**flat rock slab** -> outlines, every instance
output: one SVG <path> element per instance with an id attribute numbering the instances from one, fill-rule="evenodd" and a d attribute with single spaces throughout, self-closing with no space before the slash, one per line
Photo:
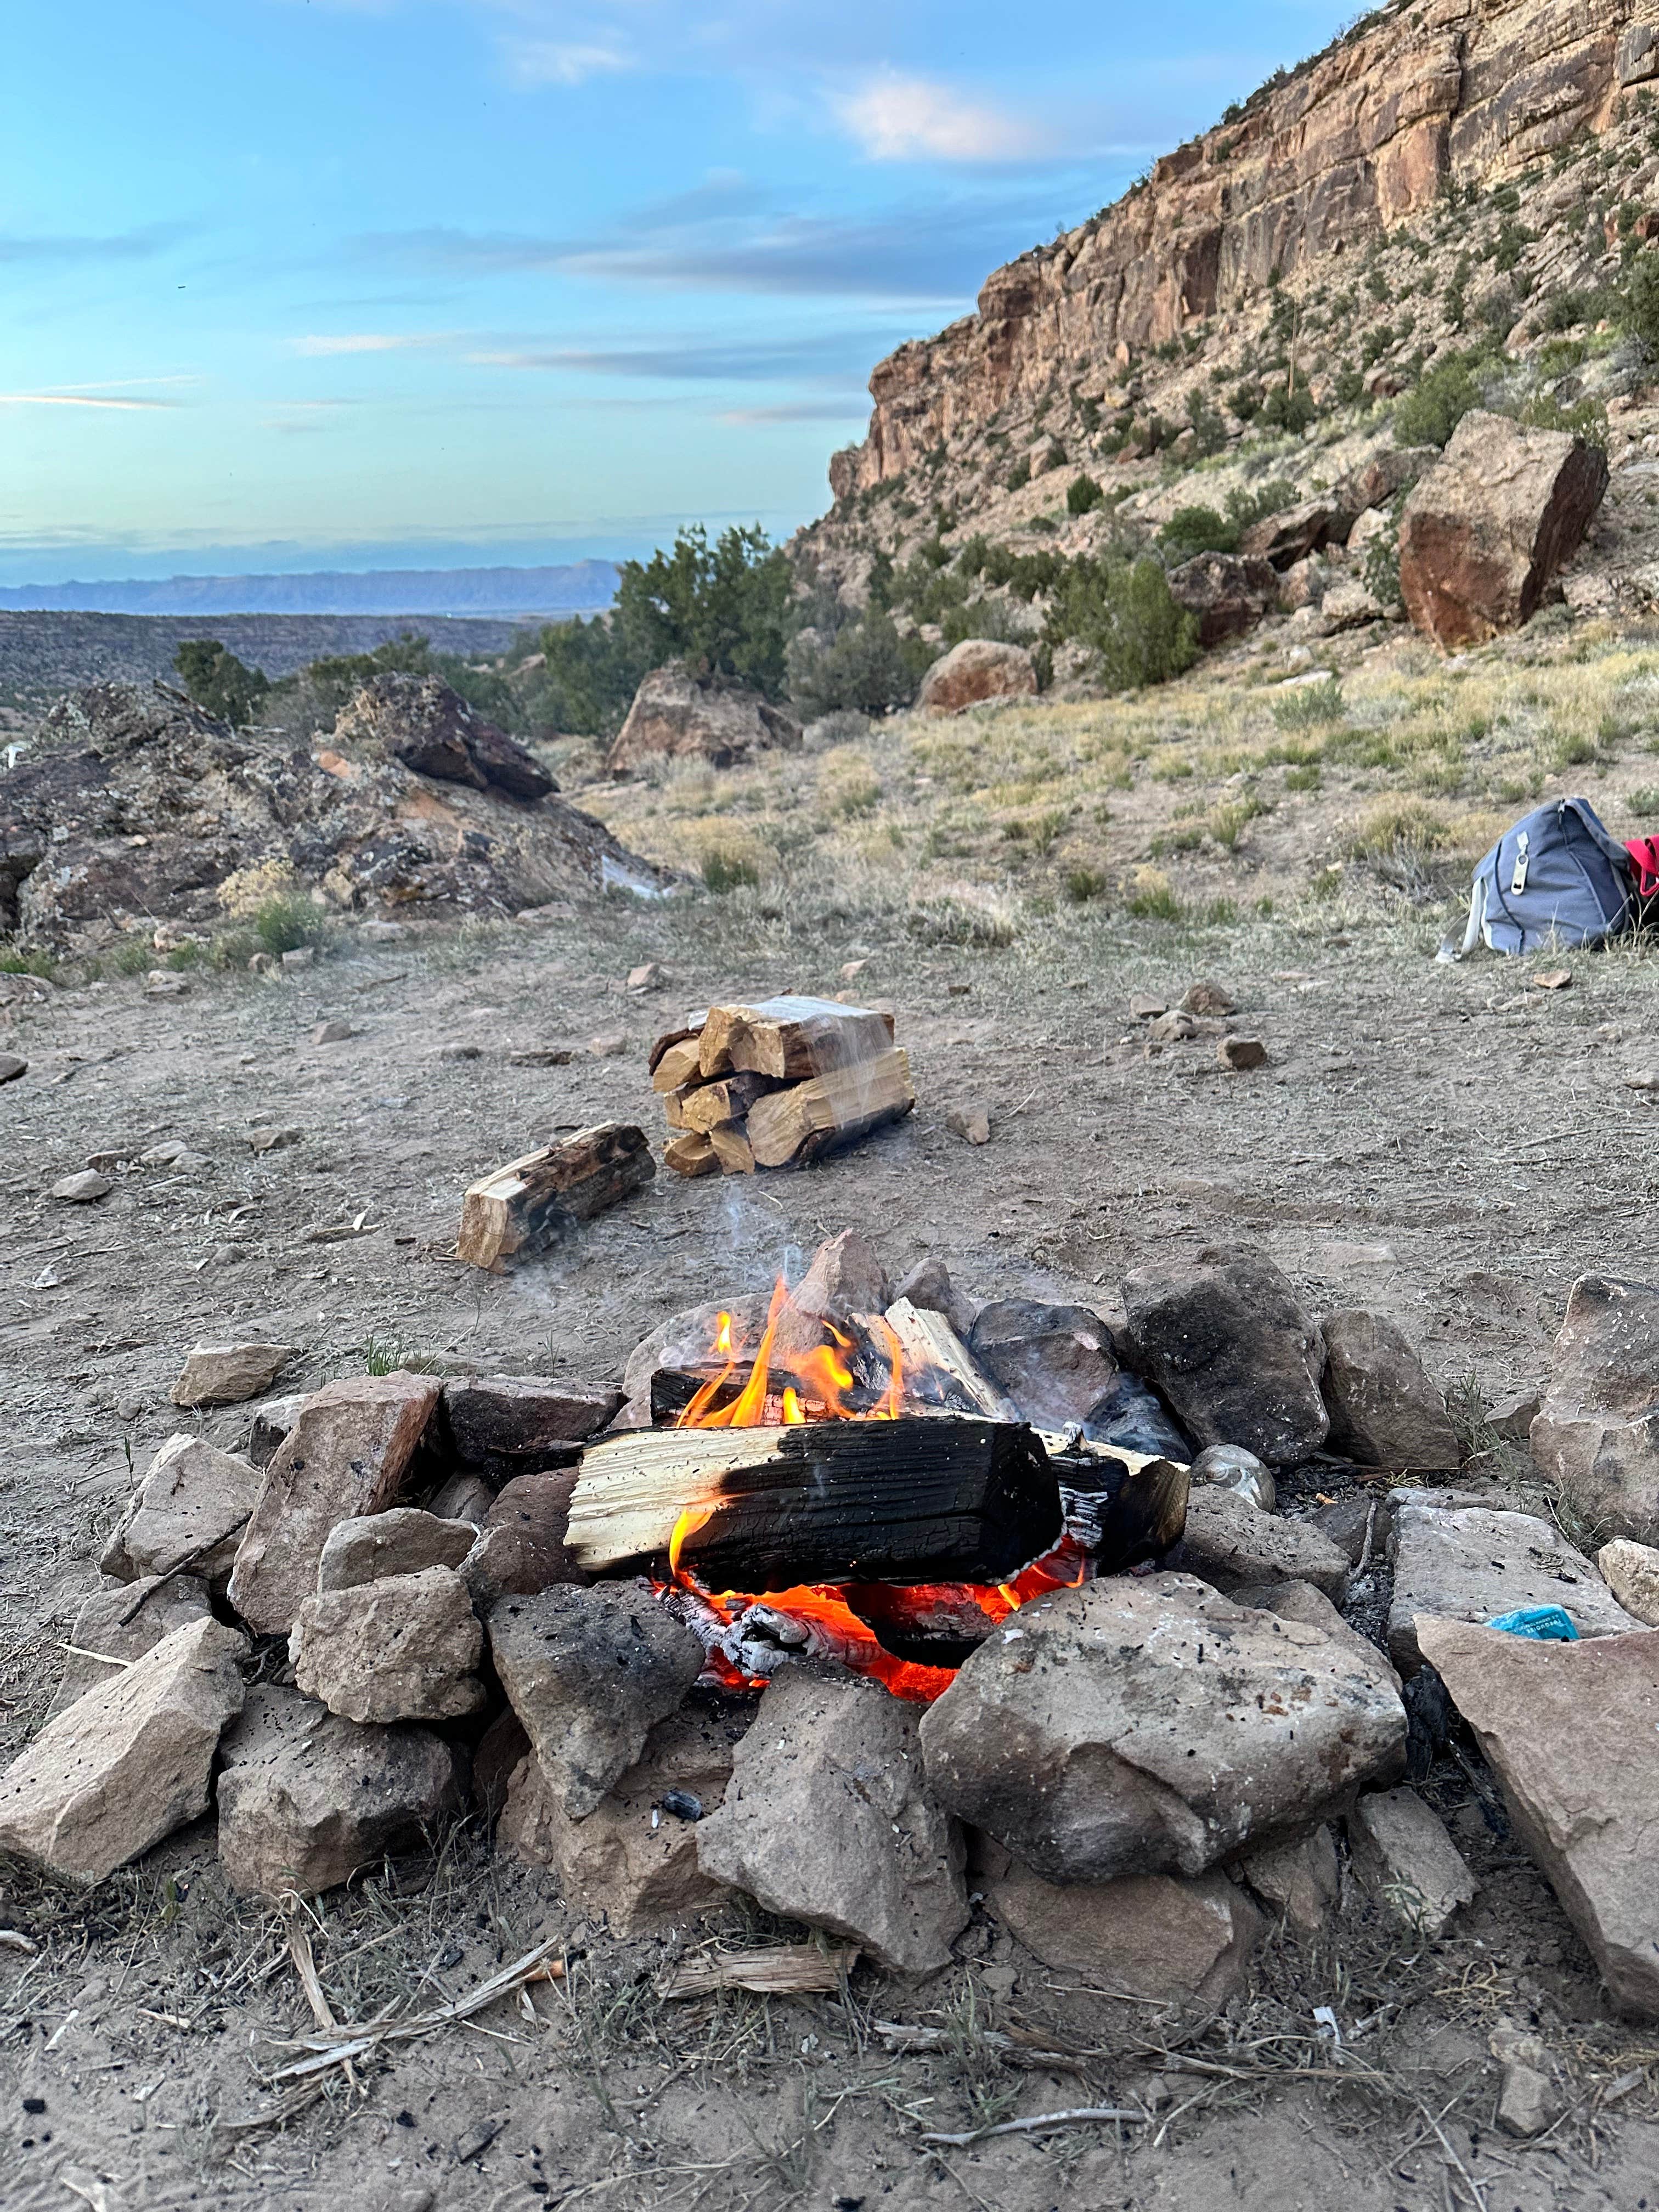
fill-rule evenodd
<path id="1" fill-rule="evenodd" d="M 1478 1886 L 1441 1820 L 1413 1789 L 1400 1788 L 1360 1796 L 1347 1822 L 1350 1844 L 1357 1872 L 1370 1891 L 1408 1928 L 1437 1938 L 1455 1912 L 1473 1902 Z"/>
<path id="2" fill-rule="evenodd" d="M 1240 1444 L 1271 1466 L 1295 1463 L 1323 1446 L 1329 1425 L 1318 1383 L 1324 1355 L 1317 1329 L 1298 1304 L 1288 1279 L 1265 1253 L 1212 1247 L 1189 1266 L 1133 1271 L 1122 1285 L 1127 1320 L 1125 1344 L 1129 1364 L 1150 1379 L 1200 1444 Z"/>
<path id="3" fill-rule="evenodd" d="M 208 1585 L 192 1576 L 179 1575 L 164 1579 L 152 1576 L 100 1589 L 85 1600 L 70 1630 L 63 1678 L 46 1716 L 48 1722 L 92 1689 L 110 1684 L 123 1670 L 123 1663 L 139 1658 L 177 1629 L 210 1615 Z"/>
<path id="4" fill-rule="evenodd" d="M 1553 1352 L 1548 1388 L 1528 1432 L 1532 1455 L 1541 1476 L 1559 1483 L 1586 1518 L 1609 1535 L 1659 1545 L 1659 1288 L 1594 1273 L 1575 1282 Z"/>
<path id="5" fill-rule="evenodd" d="M 456 1752 L 432 1731 L 417 1726 L 365 1727 L 336 1717 L 297 1692 L 267 1683 L 250 1690 L 242 1716 L 226 1734 L 217 1791 L 220 1856 L 233 1888 L 247 1896 L 315 1895 L 380 1863 L 388 1852 L 415 1845 L 461 1808 L 461 1771 Z"/>
<path id="6" fill-rule="evenodd" d="M 239 1662 L 250 1649 L 246 1637 L 210 1618 L 194 1620 L 169 1634 L 110 1682 L 86 1692 L 47 1724 L 0 1778 L 0 1847 L 56 1875 L 86 1884 L 98 1881 L 207 1809 L 213 1759 L 226 1723 L 240 1711 L 245 1691 Z"/>
<path id="7" fill-rule="evenodd" d="M 1339 1546 L 1312 1523 L 1290 1521 L 1251 1504 L 1237 1492 L 1212 1484 L 1194 1487 L 1189 1494 L 1184 1535 L 1169 1558 L 1171 1568 L 1194 1575 L 1226 1592 L 1240 1586 L 1294 1581 L 1309 1583 L 1332 1600 L 1340 1599 L 1346 1590 L 1350 1570 L 1347 1558 Z"/>
<path id="8" fill-rule="evenodd" d="M 698 1863 L 705 1875 L 748 1892 L 767 1909 L 854 1942 L 890 1972 L 921 1973 L 948 1964 L 951 1944 L 969 1918 L 960 1840 L 926 1783 L 916 1709 L 869 1680 L 801 1663 L 787 1668 L 767 1690 L 760 1715 L 736 1752 L 732 1778 L 720 1809 L 697 1826 Z"/>
<path id="9" fill-rule="evenodd" d="M 269 1390 L 293 1354 L 293 1347 L 261 1342 L 196 1346 L 187 1356 L 185 1365 L 170 1393 L 172 1402 L 184 1408 L 242 1402 L 262 1395 Z"/>
<path id="10" fill-rule="evenodd" d="M 1266 1930 L 1266 1918 L 1240 1887 L 1217 1869 L 1189 1881 L 1155 1875 L 1096 1884 L 1050 1884 L 1014 1861 L 1006 1874 L 993 1884 L 987 1900 L 996 1916 L 1044 1965 L 1054 1970 L 1093 1976 L 1109 1989 L 1161 2002 L 1190 1999 L 1219 2006 L 1245 1986 L 1249 1956 Z"/>
<path id="11" fill-rule="evenodd" d="M 468 1523 L 413 1508 L 392 1507 L 384 1512 L 353 1518 L 336 1524 L 325 1541 L 319 1565 L 318 1592 L 349 1589 L 391 1577 L 413 1576 L 434 1566 L 457 1568 L 471 1549 L 477 1531 Z"/>
<path id="12" fill-rule="evenodd" d="M 1453 1473 L 1461 1464 L 1460 1445 L 1443 1401 L 1405 1334 L 1391 1321 L 1363 1310 L 1349 1308 L 1324 1316 L 1321 1326 L 1328 1358 L 1322 1386 L 1331 1420 L 1330 1446 L 1361 1465 L 1425 1473 Z"/>
<path id="13" fill-rule="evenodd" d="M 289 1635 L 289 1655 L 298 1687 L 343 1717 L 366 1723 L 458 1719 L 481 1708 L 486 1698 L 477 1674 L 483 1637 L 466 1585 L 452 1568 L 435 1565 L 422 1571 L 323 1591 L 302 1602 Z"/>
<path id="14" fill-rule="evenodd" d="M 1101 1881 L 1158 1871 L 1192 1877 L 1238 1850 L 1316 1821 L 1353 1785 L 1395 1779 L 1403 1762 L 1407 1719 L 1391 1677 L 1316 1627 L 1239 1607 L 1191 1577 L 1170 1573 L 1107 1580 L 1036 1601 L 975 1651 L 921 1724 L 930 1783 L 944 1804 L 1052 1881 Z"/>
<path id="15" fill-rule="evenodd" d="M 1498 1778 L 1514 1826 L 1595 1958 L 1610 1990 L 1621 2006 L 1650 2016 L 1659 2015 L 1659 1630 L 1572 1644 L 1538 1642 L 1460 1622 L 1424 1620 L 1418 1629 L 1423 1656 L 1438 1673 Z"/>
<path id="16" fill-rule="evenodd" d="M 489 1648 L 497 1673 L 537 1753 L 544 1775 L 566 1814 L 584 1820 L 641 1758 L 651 1728 L 678 1709 L 702 1669 L 705 1654 L 698 1639 L 641 1587 L 631 1583 L 587 1587 L 558 1586 L 534 1596 L 498 1598 L 489 1614 Z"/>
<path id="17" fill-rule="evenodd" d="M 514 1474 L 568 1461 L 576 1447 L 607 1428 L 623 1403 L 621 1392 L 607 1387 L 582 1387 L 532 1376 L 453 1378 L 444 1382 L 444 1419 L 452 1451 L 463 1466 L 483 1468 L 499 1483 Z"/>
<path id="18" fill-rule="evenodd" d="M 1641 1625 L 1621 1607 L 1588 1559 L 1568 1543 L 1552 1523 L 1536 1516 L 1480 1506 L 1446 1509 L 1396 1499 L 1391 1518 L 1390 1543 L 1395 1575 L 1389 1624 L 1389 1653 L 1403 1675 L 1421 1663 L 1416 1622 L 1422 1614 L 1480 1623 L 1519 1608 L 1549 1604 L 1561 1606 L 1583 1637 L 1622 1634 Z"/>
<path id="19" fill-rule="evenodd" d="M 438 1402 L 441 1386 L 431 1377 L 396 1373 L 346 1378 L 330 1383 L 309 1397 L 268 1465 L 264 1488 L 239 1551 L 229 1586 L 230 1601 L 251 1626 L 259 1632 L 287 1633 L 303 1600 L 314 1593 L 321 1555 L 330 1531 L 341 1521 L 381 1510 L 393 1502 Z"/>
<path id="20" fill-rule="evenodd" d="M 167 1573 L 187 1563 L 192 1571 L 216 1583 L 227 1581 L 265 1479 L 248 1461 L 221 1450 L 199 1436 L 182 1432 L 167 1439 L 156 1452 L 105 1547 L 100 1565 L 102 1573 L 124 1580 Z"/>
<path id="21" fill-rule="evenodd" d="M 613 1934 L 630 1939 L 682 1923 L 716 1905 L 727 1894 L 724 1886 L 700 1869 L 697 1854 L 698 1822 L 720 1809 L 731 1777 L 735 1750 L 749 1723 L 748 1713 L 698 1702 L 653 1726 L 640 1761 L 623 1776 L 588 1818 L 576 1821 L 565 1813 L 532 1752 L 514 1771 L 497 1831 L 497 1841 L 526 1862 L 554 1870 L 564 1902 L 596 1918 L 603 1917 Z"/>

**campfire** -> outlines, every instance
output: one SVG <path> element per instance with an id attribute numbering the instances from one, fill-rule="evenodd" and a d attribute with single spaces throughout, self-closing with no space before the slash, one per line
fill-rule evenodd
<path id="1" fill-rule="evenodd" d="M 567 1545 L 574 1561 L 591 1574 L 644 1573 L 658 1597 L 704 1644 L 707 1682 L 728 1689 L 758 1688 L 789 1658 L 827 1657 L 918 1703 L 939 1697 L 969 1653 L 1032 1598 L 1152 1556 L 1179 1536 L 1188 1477 L 1169 1462 L 1092 1449 L 1075 1435 L 1042 1433 L 1016 1419 L 943 1317 L 900 1300 L 884 1313 L 824 1316 L 805 1310 L 781 1277 L 752 1346 L 732 1311 L 719 1313 L 705 1352 L 690 1365 L 659 1367 L 650 1380 L 652 1427 L 603 1439 L 586 1450 L 572 1499 Z"/>

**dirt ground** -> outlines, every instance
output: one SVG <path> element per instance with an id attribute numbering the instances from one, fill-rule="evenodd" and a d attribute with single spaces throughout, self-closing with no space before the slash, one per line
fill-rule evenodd
<path id="1" fill-rule="evenodd" d="M 1430 958 L 1445 911 L 1349 902 L 1201 924 L 1084 903 L 1033 908 L 1005 945 L 943 947 L 820 907 L 809 929 L 762 892 L 597 908 L 580 919 L 368 946 L 349 927 L 314 968 L 276 980 L 192 972 L 182 997 L 148 996 L 142 977 L 0 978 L 0 1044 L 31 1064 L 4 1091 L 3 1447 L 0 1449 L 0 1756 L 15 1753 L 49 1702 L 70 1624 L 135 1468 L 179 1422 L 167 1392 L 193 1341 L 266 1334 L 301 1348 L 282 1389 L 404 1358 L 601 1380 L 664 1315 L 798 1268 L 819 1238 L 853 1224 L 875 1235 L 895 1275 L 932 1251 L 970 1292 L 1115 1302 L 1127 1267 L 1236 1240 L 1265 1246 L 1315 1310 L 1360 1303 L 1397 1317 L 1464 1405 L 1538 1379 L 1572 1278 L 1594 1266 L 1642 1270 L 1659 1115 L 1623 1079 L 1651 1052 L 1659 964 L 1642 951 L 1571 957 L 1568 988 L 1535 989 L 1534 964 Z M 1233 2208 L 1642 2208 L 1659 2199 L 1659 2038 L 1605 2011 L 1584 1950 L 1504 1827 L 1483 1771 L 1446 1759 L 1429 1786 L 1482 1881 L 1476 1906 L 1443 1942 L 1402 1939 L 1355 1897 L 1322 1946 L 1267 1945 L 1252 1998 L 1216 2018 L 1121 2002 L 1041 1967 L 979 1912 L 948 1974 L 908 1987 L 859 1969 L 841 1999 L 659 2001 L 664 1956 L 710 1931 L 623 1945 L 561 1905 L 550 1877 L 494 1857 L 473 1824 L 416 1863 L 319 1899 L 306 1916 L 322 1988 L 337 2020 L 457 1996 L 545 1939 L 557 1938 L 568 1974 L 362 2064 L 279 2126 L 283 2039 L 312 2027 L 283 1920 L 229 1897 L 204 1823 L 85 1899 L 0 1876 L 0 1920 L 39 1948 L 0 1948 L 0 2207 L 326 2206 L 333 2212 L 552 2205 L 755 2207 Z M 462 1187 L 566 1125 L 622 1115 L 658 1129 L 644 1047 L 678 1006 L 793 988 L 831 992 L 860 957 L 860 994 L 893 1004 L 921 1103 L 913 1119 L 815 1171 L 684 1184 L 666 1175 L 562 1250 L 500 1279 L 449 1260 Z M 1130 991 L 1178 992 L 1200 974 L 1223 980 L 1270 1054 L 1264 1069 L 1231 1075 L 1204 1038 L 1147 1057 Z M 1488 2032 L 1502 2019 L 1536 2027 L 1571 2086 L 1565 2117 L 1534 2145 L 1496 2135 Z M 48 1187 L 96 1152 L 184 1139 L 201 1163 L 128 1170 L 95 1206 L 52 1202 Z M 1073 2106 L 1137 2106 L 1150 2116 L 940 2148 L 921 2136 Z M 974 1149 L 946 1132 L 949 1107 L 988 1102 L 994 1140 Z M 627 998 L 623 976 L 654 958 L 673 979 L 659 997 Z M 898 2050 L 879 2021 L 938 2030 L 931 2049 Z M 514 1051 L 570 1046 L 568 1066 L 514 1066 Z M 239 1443 L 246 1413 L 206 1416 L 210 1434 Z M 325 1016 L 353 1023 L 346 1042 L 308 1042 Z M 767 1923 L 733 1911 L 722 1932 L 753 1942 Z M 256 1156 L 259 1126 L 295 1133 Z"/>

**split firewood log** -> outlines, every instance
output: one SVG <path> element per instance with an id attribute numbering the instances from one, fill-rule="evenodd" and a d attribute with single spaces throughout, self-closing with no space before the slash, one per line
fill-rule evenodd
<path id="1" fill-rule="evenodd" d="M 757 1165 L 757 1158 L 744 1122 L 740 1120 L 716 1124 L 706 1133 L 723 1172 L 729 1174 L 753 1174 Z"/>
<path id="2" fill-rule="evenodd" d="M 655 1165 L 643 1131 L 637 1127 L 612 1122 L 581 1129 L 472 1183 L 465 1194 L 456 1256 L 478 1267 L 498 1272 L 507 1256 L 540 1250 L 574 1224 L 614 1206 L 653 1177 Z"/>
<path id="3" fill-rule="evenodd" d="M 688 1014 L 681 1023 L 659 1033 L 651 1046 L 647 1066 L 653 1075 L 666 1053 L 678 1044 L 698 1039 L 708 1018 L 708 1009 L 701 1009 Z"/>
<path id="4" fill-rule="evenodd" d="M 720 1162 L 708 1138 L 701 1133 L 684 1132 L 670 1140 L 664 1152 L 665 1164 L 679 1175 L 690 1178 L 720 1171 Z"/>
<path id="5" fill-rule="evenodd" d="M 1018 1410 L 988 1376 L 981 1370 L 946 1317 L 941 1313 L 917 1307 L 906 1298 L 901 1298 L 887 1309 L 884 1318 L 900 1343 L 907 1374 L 927 1384 L 941 1374 L 955 1383 L 961 1401 L 955 1410 L 975 1410 L 998 1420 L 1018 1419 Z"/>
<path id="6" fill-rule="evenodd" d="M 916 1103 L 905 1051 L 890 1046 L 876 1057 L 796 1084 L 757 1100 L 748 1115 L 748 1136 L 757 1166 L 771 1168 L 811 1158 L 860 1137 L 910 1112 Z"/>
<path id="7" fill-rule="evenodd" d="M 660 1093 L 672 1093 L 682 1086 L 695 1084 L 700 1078 L 700 1048 L 698 1037 L 695 1036 L 671 1044 L 652 1063 L 653 1089 Z"/>
<path id="8" fill-rule="evenodd" d="M 795 1081 L 827 1073 L 884 1054 L 893 1041 L 891 1017 L 829 1000 L 787 994 L 757 1005 L 712 1008 L 701 1036 L 700 1064 L 705 1079 L 738 1070 Z"/>
<path id="9" fill-rule="evenodd" d="M 759 1073 L 734 1073 L 726 1078 L 712 1080 L 687 1090 L 681 1101 L 682 1127 L 707 1133 L 719 1124 L 741 1121 L 757 1100 L 781 1087 L 776 1079 Z"/>

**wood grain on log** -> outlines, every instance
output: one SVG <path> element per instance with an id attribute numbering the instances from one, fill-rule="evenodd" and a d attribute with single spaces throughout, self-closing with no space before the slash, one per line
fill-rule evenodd
<path id="1" fill-rule="evenodd" d="M 884 1318 L 901 1345 L 908 1377 L 918 1370 L 917 1381 L 923 1381 L 929 1373 L 947 1375 L 957 1386 L 966 1407 L 1000 1420 L 1018 1419 L 1018 1410 L 978 1366 L 945 1315 L 916 1306 L 903 1297 L 888 1308 Z"/>
<path id="2" fill-rule="evenodd" d="M 659 1093 L 669 1093 L 698 1080 L 700 1070 L 700 1050 L 697 1036 L 690 1036 L 668 1046 L 652 1064 L 652 1079 L 653 1090 Z"/>
<path id="3" fill-rule="evenodd" d="M 642 1129 L 614 1121 L 580 1130 L 474 1182 L 465 1194 L 456 1256 L 479 1267 L 495 1271 L 512 1255 L 539 1251 L 573 1225 L 614 1206 L 654 1176 L 654 1164 Z"/>
<path id="4" fill-rule="evenodd" d="M 683 1042 L 698 1039 L 708 1018 L 708 1010 L 701 1009 L 685 1015 L 683 1022 L 659 1033 L 653 1041 L 647 1057 L 647 1067 L 653 1074 L 665 1054 L 673 1047 Z"/>
<path id="5" fill-rule="evenodd" d="M 744 1122 L 739 1121 L 716 1124 L 706 1133 L 722 1170 L 728 1174 L 750 1174 L 755 1172 L 756 1158 Z"/>
<path id="6" fill-rule="evenodd" d="M 692 1178 L 720 1171 L 720 1162 L 707 1136 L 699 1133 L 684 1132 L 671 1139 L 665 1148 L 664 1164 L 680 1176 Z"/>
<path id="7" fill-rule="evenodd" d="M 686 1092 L 681 1100 L 682 1127 L 707 1133 L 719 1124 L 743 1120 L 757 1100 L 780 1087 L 775 1079 L 763 1075 L 736 1073 L 725 1078 L 710 1080 Z"/>
<path id="8" fill-rule="evenodd" d="M 750 1112 L 747 1132 L 757 1166 L 774 1167 L 810 1158 L 854 1139 L 911 1111 L 916 1102 L 904 1050 L 890 1047 L 875 1058 L 795 1084 L 758 1100 Z"/>

